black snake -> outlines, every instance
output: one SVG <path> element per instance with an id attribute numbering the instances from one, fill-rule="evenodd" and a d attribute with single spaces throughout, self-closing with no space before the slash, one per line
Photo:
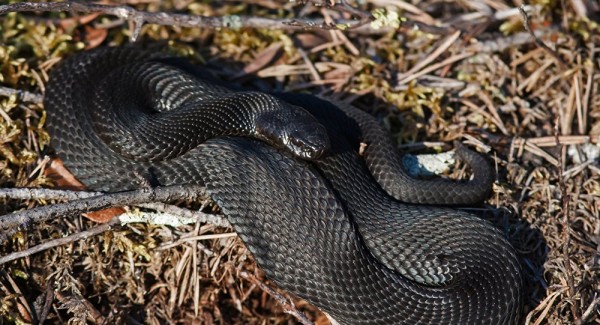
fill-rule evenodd
<path id="1" fill-rule="evenodd" d="M 233 91 L 202 79 L 201 72 L 183 61 L 169 59 L 167 55 L 131 47 L 89 51 L 67 59 L 51 72 L 44 103 L 48 114 L 48 126 L 54 147 L 68 168 L 92 190 L 118 191 L 139 187 L 139 174 L 161 185 L 195 183 L 204 185 L 226 215 L 269 278 L 282 288 L 308 300 L 342 324 L 510 324 L 516 321 L 522 301 L 522 282 L 519 263 L 512 248 L 500 232 L 489 223 L 467 213 L 448 208 L 421 204 L 466 204 L 479 201 L 489 193 L 491 174 L 481 156 L 465 149 L 458 152 L 475 168 L 475 180 L 462 184 L 444 181 L 420 181 L 407 178 L 398 168 L 387 134 L 365 113 L 308 95 L 282 93 L 270 94 L 252 91 Z M 361 140 L 368 143 L 364 161 L 356 152 Z"/>

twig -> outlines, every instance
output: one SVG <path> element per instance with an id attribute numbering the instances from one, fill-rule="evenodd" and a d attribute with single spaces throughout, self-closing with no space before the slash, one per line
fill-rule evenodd
<path id="1" fill-rule="evenodd" d="M 59 308 L 67 309 L 67 312 L 74 314 L 75 319 L 76 318 L 80 317 L 82 323 L 87 323 L 83 321 L 86 320 L 94 324 L 105 324 L 105 318 L 95 306 L 87 299 L 82 296 L 81 293 L 76 290 L 72 290 L 70 294 L 65 293 L 60 291 L 56 291 L 56 296 L 57 300 L 61 302 L 62 306 Z"/>
<path id="2" fill-rule="evenodd" d="M 93 228 L 65 237 L 53 240 L 47 242 L 30 248 L 25 250 L 13 253 L 0 257 L 0 265 L 4 264 L 11 261 L 33 255 L 33 254 L 52 248 L 70 243 L 96 235 L 111 229 L 112 227 L 120 224 L 120 221 L 117 217 L 107 223 L 99 225 Z"/>
<path id="3" fill-rule="evenodd" d="M 596 309 L 600 304 L 600 299 L 597 295 L 593 298 L 595 299 L 592 302 L 588 307 L 583 314 L 581 319 L 581 323 L 586 324 L 587 322 L 593 320 L 591 319 Z"/>
<path id="4" fill-rule="evenodd" d="M 268 294 L 270 295 L 281 304 L 284 312 L 293 316 L 302 324 L 307 325 L 313 325 L 313 323 L 307 318 L 305 314 L 298 310 L 294 305 L 292 301 L 265 284 L 254 276 L 244 271 L 240 272 L 240 276 L 256 285 Z"/>
<path id="5" fill-rule="evenodd" d="M 570 226 L 571 196 L 568 191 L 563 175 L 563 153 L 564 145 L 560 144 L 559 137 L 560 132 L 559 125 L 559 117 L 557 115 L 554 128 L 555 142 L 560 150 L 557 158 L 558 162 L 558 177 L 559 187 L 561 192 L 563 213 L 563 230 L 562 234 L 563 240 L 563 245 L 562 250 L 568 288 L 567 293 L 572 300 L 571 311 L 576 324 L 580 324 L 580 316 L 576 313 L 579 309 L 579 304 L 577 299 L 574 299 L 575 293 L 575 289 L 573 277 L 573 272 L 571 266 L 571 258 L 568 249 L 570 246 L 570 233 L 571 231 Z"/>
<path id="6" fill-rule="evenodd" d="M 360 19 L 360 21 L 352 26 L 347 27 L 349 28 L 355 28 L 361 26 L 375 20 L 372 14 L 366 11 L 361 10 L 350 5 L 348 3 L 346 0 L 302 0 L 298 2 L 305 4 L 310 3 L 316 6 L 320 6 L 332 9 L 340 12 L 347 13 Z"/>
<path id="7" fill-rule="evenodd" d="M 520 6 L 518 9 L 521 14 L 524 26 L 526 30 L 531 36 L 534 40 L 535 44 L 549 54 L 558 62 L 561 69 L 566 71 L 568 68 L 568 64 L 553 50 L 549 47 L 536 36 L 531 27 L 529 18 L 527 13 L 524 8 L 524 6 Z"/>
<path id="8" fill-rule="evenodd" d="M 99 192 L 78 191 L 34 188 L 0 188 L 0 199 L 35 200 L 55 200 L 68 201 L 84 199 L 96 196 L 105 195 L 105 193 Z M 186 224 L 199 222 L 202 223 L 208 223 L 220 227 L 231 227 L 231 225 L 225 216 L 205 213 L 182 208 L 172 205 L 161 203 L 142 203 L 137 206 L 177 216 L 177 219 L 188 219 Z M 134 217 L 130 216 L 127 220 L 133 222 Z M 4 221 L 0 221 L 1 226 Z"/>
<path id="9" fill-rule="evenodd" d="M 361 20 L 358 22 L 347 28 L 349 29 L 356 29 L 367 24 L 371 22 L 375 19 L 371 13 L 355 8 L 351 6 L 344 0 L 340 0 L 336 5 L 331 7 L 333 9 L 341 12 L 345 12 L 357 17 Z"/>
<path id="10" fill-rule="evenodd" d="M 416 73 L 420 70 L 424 68 L 435 60 L 448 50 L 449 47 L 455 43 L 460 36 L 461 32 L 459 31 L 446 38 L 438 48 L 433 51 L 423 59 L 421 60 L 409 70 L 397 76 L 397 80 L 403 80 Z"/>
<path id="11" fill-rule="evenodd" d="M 464 59 L 474 55 L 473 53 L 461 53 L 463 54 L 458 54 L 448 58 L 443 61 L 436 64 L 431 65 L 418 72 L 411 75 L 403 79 L 398 81 L 396 87 L 398 87 L 420 77 L 420 76 L 424 75 L 453 63 Z"/>
<path id="12" fill-rule="evenodd" d="M 478 53 L 486 53 L 501 52 L 511 47 L 517 47 L 521 45 L 530 43 L 532 39 L 530 34 L 526 32 L 520 32 L 509 36 L 503 37 L 499 37 L 489 40 L 480 41 L 468 47 L 467 46 L 467 51 Z M 536 31 L 536 36 L 542 37 L 551 33 L 555 32 L 555 30 L 551 28 L 547 28 Z"/>
<path id="13" fill-rule="evenodd" d="M 47 318 L 49 313 L 52 306 L 52 303 L 54 299 L 54 289 L 52 281 L 48 281 L 46 285 L 47 285 L 45 295 L 44 304 L 43 304 L 41 312 L 39 314 L 39 324 L 44 324 Z"/>
<path id="14" fill-rule="evenodd" d="M 183 237 L 173 242 L 163 244 L 156 249 L 160 250 L 164 250 L 172 248 L 180 245 L 186 242 L 196 242 L 193 244 L 198 245 L 197 241 L 205 240 L 227 238 L 239 236 L 236 232 L 231 232 L 229 233 L 219 233 L 215 234 L 199 235 Z M 202 250 L 211 257 L 215 254 L 202 245 Z"/>
<path id="15" fill-rule="evenodd" d="M 8 273 L 2 269 L 0 269 L 0 275 L 5 277 L 16 294 L 20 303 L 21 308 L 17 307 L 22 316 L 27 320 L 35 324 L 38 321 L 35 308 L 32 307 L 28 301 L 20 288 L 14 280 L 10 273 Z"/>
<path id="16" fill-rule="evenodd" d="M 0 188 L 0 199 L 32 200 L 59 200 L 66 201 L 82 199 L 102 195 L 104 194 L 101 192 L 75 191 L 39 188 Z"/>
<path id="17" fill-rule="evenodd" d="M 94 202 L 112 194 L 104 194 L 100 192 L 89 192 L 43 189 L 0 189 L 0 194 L 3 198 L 22 199 L 50 199 L 73 200 L 78 201 L 62 204 L 65 214 L 73 213 L 76 208 L 80 212 L 104 207 Z M 109 221 L 109 222 L 79 233 L 44 243 L 23 251 L 13 253 L 0 258 L 0 265 L 21 258 L 55 247 L 63 245 L 101 233 L 117 225 L 132 222 L 131 216 L 126 213 Z M 138 206 L 175 214 L 179 217 L 191 219 L 189 223 L 207 223 L 223 227 L 232 227 L 223 215 L 211 215 L 161 203 L 143 203 Z M 142 191 L 131 191 L 118 194 L 123 198 L 115 198 L 120 202 L 113 205 L 125 204 L 124 200 L 151 200 L 152 193 L 142 193 Z M 166 200 L 181 199 L 177 197 L 171 197 L 171 191 L 180 192 L 181 186 L 175 186 L 168 189 L 165 194 L 161 193 L 165 188 L 160 188 L 158 193 L 154 193 L 156 200 Z M 40 217 L 38 211 L 53 206 L 49 206 L 18 212 L 37 222 L 47 219 L 47 217 Z M 0 218 L 0 227 L 11 227 L 10 215 Z M 203 193 L 203 188 L 199 187 L 195 191 L 191 185 L 190 190 L 196 193 Z M 28 215 L 31 211 L 38 215 Z M 191 193 L 182 194 L 184 198 Z M 78 208 L 82 205 L 86 208 Z M 142 198 L 137 198 L 139 194 Z"/>
<path id="18" fill-rule="evenodd" d="M 194 211 L 187 209 L 182 208 L 172 205 L 161 203 L 145 203 L 143 204 L 138 204 L 138 206 L 162 212 L 171 214 L 176 215 L 183 218 L 189 218 L 195 222 L 206 223 L 216 226 L 221 227 L 233 227 L 224 215 L 209 214 L 198 211 Z"/>
<path id="19" fill-rule="evenodd" d="M 178 185 L 176 186 L 149 188 L 124 192 L 107 194 L 93 197 L 80 199 L 65 203 L 60 203 L 17 212 L 4 216 L 0 217 L 0 242 L 5 240 L 14 233 L 19 226 L 26 225 L 32 222 L 39 222 L 63 216 L 103 209 L 112 206 L 132 205 L 151 202 L 163 202 L 181 199 L 197 198 L 205 195 L 205 188 L 200 186 L 192 185 Z"/>
<path id="20" fill-rule="evenodd" d="M 18 90 L 6 87 L 0 86 L 0 96 L 6 96 L 6 97 L 14 95 L 26 102 L 36 103 L 37 104 L 42 102 L 43 100 L 43 95 L 40 94 L 32 93 L 22 90 Z M 0 6 L 0 11 L 1 9 L 4 6 Z"/>
<path id="21" fill-rule="evenodd" d="M 157 12 L 155 13 L 137 10 L 128 6 L 114 6 L 84 2 L 72 2 L 21 2 L 4 5 L 0 5 L 0 15 L 10 12 L 30 12 L 34 11 L 53 12 L 62 12 L 67 11 L 77 13 L 100 13 L 117 17 L 131 23 L 132 31 L 130 38 L 134 42 L 139 36 L 143 23 L 171 26 L 177 26 L 195 28 L 229 28 L 233 29 L 248 28 L 291 30 L 333 28 L 346 29 L 357 21 L 344 20 L 332 26 L 327 26 L 322 19 L 314 20 L 301 20 L 291 21 L 287 19 L 274 19 L 233 15 L 216 17 Z M 352 29 L 358 33 L 373 34 L 380 34 L 388 32 L 389 28 L 375 29 L 367 23 Z M 345 5 L 342 10 L 349 10 Z"/>
<path id="22" fill-rule="evenodd" d="M 368 1 L 380 7 L 380 9 L 375 9 L 372 13 L 358 9 L 349 5 L 346 0 L 304 0 L 300 3 L 305 3 L 309 2 L 316 6 L 323 6 L 341 12 L 345 12 L 361 19 L 352 25 L 346 22 L 340 22 L 333 27 L 344 30 L 347 29 L 354 30 L 363 28 L 366 30 L 380 30 L 381 27 L 377 27 L 380 23 L 383 27 L 382 30 L 386 33 L 399 27 L 406 30 L 418 29 L 426 33 L 441 35 L 447 35 L 456 31 L 452 26 L 437 26 L 421 21 L 417 21 L 404 18 L 400 19 L 395 12 L 381 9 L 381 7 L 388 7 L 392 5 L 405 11 L 420 15 L 426 15 L 416 7 L 407 3 L 394 0 L 392 4 L 385 1 Z M 324 25 L 323 29 L 331 29 L 331 25 Z M 366 28 L 369 23 L 371 28 Z"/>
<path id="23" fill-rule="evenodd" d="M 557 144 L 557 138 L 558 140 L 558 144 L 563 145 L 585 144 L 586 143 L 598 144 L 600 141 L 600 136 L 596 135 L 565 135 L 561 136 L 547 136 L 532 138 L 524 139 L 526 138 L 517 138 L 513 140 L 520 145 L 526 142 L 534 144 L 540 147 L 555 147 Z"/>
<path id="24" fill-rule="evenodd" d="M 348 4 L 346 0 L 340 0 L 336 5 L 331 7 L 332 8 L 341 12 L 345 12 L 360 18 L 362 20 L 370 20 L 374 17 L 368 12 L 355 8 Z"/>

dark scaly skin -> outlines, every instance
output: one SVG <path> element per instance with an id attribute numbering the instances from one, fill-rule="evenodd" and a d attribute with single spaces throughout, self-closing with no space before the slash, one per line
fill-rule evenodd
<path id="1" fill-rule="evenodd" d="M 458 142 L 455 142 L 455 153 L 471 167 L 474 175 L 473 179 L 468 181 L 455 181 L 441 178 L 427 179 L 420 179 L 409 176 L 403 168 L 401 156 L 389 134 L 378 122 L 375 118 L 365 112 L 345 103 L 335 102 L 336 108 L 345 113 L 335 118 L 345 118 L 349 121 L 344 124 L 344 133 L 354 149 L 358 150 L 362 142 L 368 145 L 362 155 L 371 173 L 383 189 L 390 195 L 398 200 L 409 203 L 440 205 L 462 205 L 477 204 L 489 197 L 495 177 L 495 172 L 489 160 L 483 155 L 468 149 Z M 211 79 L 205 71 L 182 60 L 171 57 L 170 63 L 201 79 L 209 78 L 210 83 L 225 87 L 229 86 L 218 80 Z M 284 99 L 291 96 L 296 98 L 295 105 L 307 107 L 318 106 L 317 98 L 312 96 L 298 97 L 294 94 L 280 93 L 273 94 Z"/>
<path id="2" fill-rule="evenodd" d="M 253 91 L 235 92 L 195 78 L 181 70 L 160 61 L 164 54 L 152 52 L 140 52 L 131 47 L 118 52 L 101 50 L 91 52 L 79 61 L 67 60 L 48 84 L 54 89 L 59 89 L 60 85 L 52 85 L 58 79 L 66 89 L 48 94 L 44 101 L 52 108 L 57 103 L 71 98 L 73 118 L 94 121 L 94 124 L 86 124 L 84 128 L 92 128 L 99 139 L 120 156 L 138 161 L 155 161 L 169 159 L 181 155 L 208 139 L 220 135 L 237 135 L 250 136 L 267 141 L 281 148 L 286 148 L 305 159 L 315 159 L 328 149 L 326 131 L 304 110 L 292 107 L 271 95 Z M 298 136 L 295 121 L 316 125 L 313 131 L 305 136 Z M 71 86 L 81 88 L 80 95 L 70 92 Z M 51 115 L 49 125 L 53 124 Z"/>
<path id="3" fill-rule="evenodd" d="M 465 205 L 479 203 L 489 197 L 495 176 L 494 170 L 486 157 L 459 144 L 456 148 L 456 154 L 473 169 L 474 177 L 471 181 L 459 182 L 439 178 L 427 180 L 414 178 L 407 174 L 403 168 L 401 155 L 395 147 L 389 133 L 381 127 L 375 118 L 363 111 L 348 105 L 338 104 L 341 109 L 358 124 L 360 131 L 360 140 L 367 145 L 363 155 L 370 172 L 385 191 L 398 200 L 409 203 L 444 205 Z"/>
<path id="4" fill-rule="evenodd" d="M 280 98 L 305 108 L 325 126 L 332 145 L 329 155 L 309 163 L 259 141 L 231 137 L 212 139 L 171 159 L 150 161 L 138 161 L 121 156 L 99 139 L 89 121 L 76 118 L 75 108 L 87 109 L 85 96 L 77 87 L 85 81 L 73 81 L 68 71 L 52 73 L 46 101 L 53 144 L 67 167 L 91 189 L 115 191 L 137 187 L 135 173 L 149 174 L 161 185 L 201 183 L 223 210 L 266 274 L 282 288 L 308 300 L 343 324 L 509 324 L 516 321 L 521 303 L 522 283 L 518 261 L 511 247 L 499 231 L 486 222 L 466 213 L 446 208 L 401 203 L 387 195 L 374 180 L 351 144 L 357 131 L 356 124 L 332 104 L 306 95 L 279 94 Z M 296 125 L 299 131 L 317 127 L 307 122 Z"/>

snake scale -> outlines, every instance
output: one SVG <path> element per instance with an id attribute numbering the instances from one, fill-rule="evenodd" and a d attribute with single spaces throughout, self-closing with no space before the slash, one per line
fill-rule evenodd
<path id="1" fill-rule="evenodd" d="M 167 54 L 130 47 L 91 50 L 68 58 L 52 71 L 44 100 L 53 147 L 69 169 L 88 187 L 95 190 L 118 191 L 141 187 L 139 174 L 161 185 L 200 183 L 220 207 L 268 277 L 280 287 L 311 302 L 341 324 L 513 324 L 519 316 L 523 286 L 519 263 L 513 249 L 500 232 L 487 222 L 467 213 L 439 205 L 468 204 L 481 200 L 490 192 L 491 172 L 480 155 L 463 148 L 457 151 L 476 170 L 474 179 L 466 183 L 409 179 L 397 165 L 397 155 L 386 132 L 366 113 L 304 94 L 268 94 L 255 91 L 234 91 L 202 78 L 202 73 L 183 61 L 171 60 Z M 363 158 L 356 152 L 361 141 L 369 143 Z"/>

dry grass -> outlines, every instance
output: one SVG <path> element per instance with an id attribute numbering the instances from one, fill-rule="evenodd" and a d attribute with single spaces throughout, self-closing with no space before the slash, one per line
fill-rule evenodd
<path id="1" fill-rule="evenodd" d="M 564 68 L 552 54 L 536 45 L 523 30 L 520 16 L 510 1 L 415 1 L 416 6 L 389 0 L 367 1 L 367 7 L 401 5 L 400 16 L 432 25 L 449 22 L 463 31 L 434 35 L 406 27 L 391 35 L 357 36 L 336 31 L 286 33 L 274 30 L 215 31 L 146 25 L 142 33 L 145 40 L 170 40 L 167 45 L 198 62 L 221 68 L 220 75 L 260 89 L 285 89 L 314 92 L 341 98 L 380 117 L 401 145 L 437 141 L 448 142 L 461 136 L 492 146 L 499 177 L 493 195 L 484 207 L 473 211 L 501 226 L 520 254 L 528 287 L 522 322 L 534 324 L 572 324 L 579 321 L 600 325 L 600 175 L 598 138 L 600 134 L 600 44 L 599 9 L 595 1 L 536 1 L 531 26 L 564 62 Z M 240 271 L 258 272 L 251 256 L 236 236 L 203 236 L 231 232 L 208 225 L 173 228 L 136 224 L 11 263 L 0 270 L 0 323 L 30 323 L 31 309 L 48 314 L 47 322 L 96 323 L 294 323 L 273 299 L 239 276 Z M 0 18 L 0 86 L 43 94 L 48 71 L 64 55 L 90 47 L 127 43 L 128 27 L 106 17 L 92 15 L 75 19 L 68 14 L 8 15 Z M 48 145 L 43 107 L 11 96 L 0 96 L 0 187 L 49 186 L 52 182 L 40 175 Z M 146 11 L 181 10 L 188 13 L 213 15 L 242 14 L 276 17 L 290 13 L 274 9 L 285 5 L 261 0 L 212 4 L 183 1 L 124 1 Z M 83 218 L 59 220 L 22 233 L 0 248 L 1 255 L 91 227 L 92 223 Z M 48 202 L 0 201 L 1 214 Z M 326 324 L 324 316 L 300 300 L 296 304 L 312 318 Z M 319 16 L 319 8 L 306 7 L 303 13 Z M 487 10 L 496 11 L 496 20 L 483 19 Z M 556 134 L 564 145 L 556 146 Z"/>

